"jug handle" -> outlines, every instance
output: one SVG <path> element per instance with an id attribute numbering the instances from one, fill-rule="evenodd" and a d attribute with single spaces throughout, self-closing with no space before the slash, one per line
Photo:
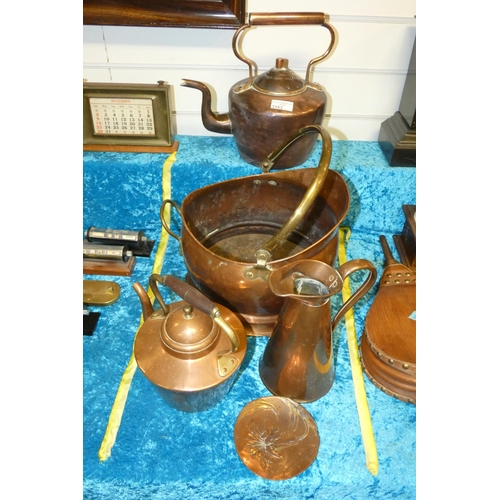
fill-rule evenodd
<path id="1" fill-rule="evenodd" d="M 261 165 L 263 171 L 269 171 L 275 163 L 293 143 L 304 136 L 313 133 L 319 133 L 322 139 L 322 151 L 316 174 L 300 203 L 292 215 L 275 236 L 266 242 L 255 254 L 257 261 L 257 268 L 265 268 L 268 261 L 271 257 L 271 252 L 286 241 L 286 239 L 304 217 L 316 198 L 324 183 L 329 169 L 332 151 L 332 140 L 330 135 L 324 128 L 319 125 L 311 124 L 302 128 L 290 138 L 286 140 L 274 151 L 268 155 Z"/>
<path id="2" fill-rule="evenodd" d="M 168 234 L 173 237 L 179 242 L 180 246 L 180 254 L 183 255 L 182 245 L 181 238 L 171 230 L 164 216 L 164 209 L 167 204 L 172 205 L 178 212 L 182 220 L 181 210 L 177 203 L 170 199 L 165 199 L 162 203 L 160 210 L 160 219 L 163 227 Z"/>
<path id="3" fill-rule="evenodd" d="M 237 42 L 239 37 L 243 31 L 253 26 L 274 25 L 319 25 L 326 28 L 330 32 L 331 40 L 327 50 L 321 55 L 311 60 L 308 64 L 305 79 L 305 84 L 310 86 L 310 74 L 312 66 L 323 60 L 330 54 L 335 42 L 335 33 L 332 27 L 328 24 L 327 20 L 328 16 L 326 14 L 318 12 L 299 12 L 295 13 L 250 13 L 248 17 L 248 22 L 239 28 L 233 37 L 232 45 L 233 51 L 237 58 L 248 65 L 249 69 L 249 79 L 248 86 L 252 86 L 254 77 L 257 73 L 257 66 L 255 62 L 242 56 L 237 47 Z"/>
<path id="4" fill-rule="evenodd" d="M 364 282 L 356 291 L 343 305 L 337 313 L 332 321 L 331 332 L 333 333 L 338 324 L 348 310 L 352 308 L 373 286 L 377 278 L 377 273 L 376 269 L 372 263 L 364 259 L 355 259 L 345 263 L 337 269 L 343 281 L 349 276 L 357 271 L 368 270 L 368 275 Z"/>
<path id="5" fill-rule="evenodd" d="M 149 279 L 149 284 L 163 311 L 168 314 L 169 308 L 165 303 L 158 289 L 157 282 L 169 288 L 186 302 L 197 309 L 211 317 L 213 321 L 217 323 L 226 334 L 231 342 L 232 348 L 230 353 L 236 352 L 239 347 L 239 340 L 237 335 L 228 323 L 224 320 L 218 307 L 209 299 L 199 291 L 187 283 L 171 275 L 167 274 L 163 276 L 156 274 L 152 274 Z"/>

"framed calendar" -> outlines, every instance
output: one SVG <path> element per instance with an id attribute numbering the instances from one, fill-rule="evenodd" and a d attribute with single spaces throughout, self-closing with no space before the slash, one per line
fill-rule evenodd
<path id="1" fill-rule="evenodd" d="M 163 81 L 159 81 L 157 85 L 135 84 L 93 83 L 84 82 L 83 89 L 83 142 L 84 150 L 105 151 L 169 152 L 177 150 L 177 142 L 173 140 L 171 112 L 169 93 L 170 86 Z"/>

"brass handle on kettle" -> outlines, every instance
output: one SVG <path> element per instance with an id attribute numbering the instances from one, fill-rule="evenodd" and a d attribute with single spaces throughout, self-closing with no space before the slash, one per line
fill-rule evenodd
<path id="1" fill-rule="evenodd" d="M 165 303 L 158 289 L 157 283 L 167 286 L 183 300 L 195 308 L 211 317 L 221 328 L 227 335 L 231 343 L 232 347 L 231 353 L 233 353 L 239 348 L 239 338 L 227 322 L 223 318 L 218 307 L 209 299 L 199 291 L 187 283 L 171 275 L 167 274 L 163 276 L 156 274 L 152 274 L 149 279 L 149 284 L 163 311 L 168 315 L 169 308 Z"/>
<path id="2" fill-rule="evenodd" d="M 307 25 L 316 24 L 323 25 L 326 21 L 327 16 L 323 13 L 319 12 L 296 12 L 292 13 L 249 13 L 248 24 L 256 26 L 259 25 Z"/>
<path id="3" fill-rule="evenodd" d="M 264 268 L 271 256 L 271 252 L 286 241 L 286 239 L 304 217 L 316 198 L 324 183 L 329 169 L 332 151 L 332 140 L 330 135 L 324 128 L 319 125 L 312 124 L 302 128 L 290 138 L 285 141 L 271 153 L 267 157 L 261 164 L 263 172 L 269 171 L 275 163 L 291 145 L 304 136 L 313 133 L 319 133 L 322 139 L 322 151 L 316 174 L 312 182 L 309 186 L 301 202 L 287 222 L 283 226 L 278 233 L 269 240 L 256 252 L 257 264 L 257 268 Z"/>
<path id="4" fill-rule="evenodd" d="M 232 44 L 234 55 L 249 66 L 249 86 L 253 85 L 253 78 L 257 71 L 257 66 L 254 62 L 240 54 L 237 47 L 237 42 L 239 37 L 243 31 L 253 26 L 286 25 L 319 25 L 325 28 L 330 32 L 331 40 L 327 49 L 322 55 L 312 59 L 309 63 L 307 67 L 305 79 L 305 84 L 310 86 L 310 73 L 312 66 L 323 60 L 330 54 L 335 42 L 335 33 L 332 27 L 327 23 L 327 14 L 316 12 L 299 12 L 295 13 L 250 13 L 248 17 L 248 23 L 242 26 L 238 29 L 233 37 Z"/>

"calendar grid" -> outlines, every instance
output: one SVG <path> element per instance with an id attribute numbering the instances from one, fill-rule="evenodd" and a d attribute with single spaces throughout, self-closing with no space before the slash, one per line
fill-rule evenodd
<path id="1" fill-rule="evenodd" d="M 116 98 L 90 98 L 89 101 L 92 117 L 94 132 L 97 135 L 145 136 L 154 137 L 155 131 L 152 99 Z"/>

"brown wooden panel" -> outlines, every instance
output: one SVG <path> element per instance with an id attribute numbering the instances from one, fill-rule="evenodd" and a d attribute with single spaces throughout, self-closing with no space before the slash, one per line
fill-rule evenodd
<path id="1" fill-rule="evenodd" d="M 173 27 L 236 29 L 245 22 L 245 0 L 83 0 L 83 25 L 105 25 Z"/>
<path id="2" fill-rule="evenodd" d="M 127 276 L 131 276 L 136 264 L 136 256 L 132 257 L 126 262 L 102 259 L 95 259 L 83 258 L 83 274 L 94 275 L 106 275 Z"/>

